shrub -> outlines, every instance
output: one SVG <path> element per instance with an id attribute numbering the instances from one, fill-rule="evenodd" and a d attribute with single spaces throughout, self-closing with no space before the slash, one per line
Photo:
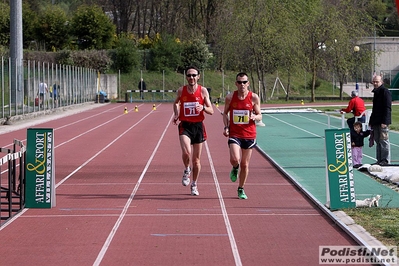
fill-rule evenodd
<path id="1" fill-rule="evenodd" d="M 25 51 L 24 54 L 24 60 L 28 60 L 38 62 L 43 62 L 51 64 L 57 64 L 57 53 L 51 52 L 33 51 Z"/>
<path id="2" fill-rule="evenodd" d="M 106 73 L 110 68 L 112 61 L 106 50 L 100 50 L 78 51 L 68 51 L 64 50 L 60 52 L 45 52 L 33 51 L 24 53 L 24 59 L 39 62 L 45 62 L 51 64 L 61 64 L 87 68 L 94 69 L 102 73 Z"/>
<path id="3" fill-rule="evenodd" d="M 72 32 L 76 38 L 76 42 L 78 47 L 82 50 L 89 49 L 109 49 L 112 47 L 115 35 L 116 30 L 115 26 L 108 16 L 104 13 L 100 7 L 96 6 L 88 6 L 82 5 L 74 14 L 71 24 L 71 28 Z"/>
<path id="4" fill-rule="evenodd" d="M 181 65 L 181 43 L 171 36 L 165 36 L 159 39 L 154 43 L 150 51 L 150 55 L 148 67 L 149 70 L 157 71 L 161 71 L 166 69 L 170 69 L 175 70 Z"/>
<path id="5" fill-rule="evenodd" d="M 188 65 L 193 65 L 199 68 L 199 69 L 203 69 L 207 68 L 209 59 L 211 58 L 211 53 L 209 52 L 208 45 L 204 42 L 206 41 L 199 39 L 193 40 L 195 41 L 185 43 L 184 46 L 181 57 L 182 57 L 182 64 L 180 70 L 185 69 Z"/>
<path id="6" fill-rule="evenodd" d="M 123 73 L 130 73 L 133 69 L 139 65 L 140 58 L 137 50 L 136 45 L 134 40 L 126 36 L 122 36 L 118 41 L 117 48 L 111 51 L 110 52 L 113 63 L 112 68 L 116 71 L 120 70 L 122 74 Z"/>
<path id="7" fill-rule="evenodd" d="M 89 68 L 97 70 L 101 73 L 105 73 L 109 70 L 111 65 L 112 65 L 112 61 L 106 50 L 88 50 L 84 51 L 77 51 L 71 52 L 71 58 L 74 63 L 74 66 L 81 67 Z"/>

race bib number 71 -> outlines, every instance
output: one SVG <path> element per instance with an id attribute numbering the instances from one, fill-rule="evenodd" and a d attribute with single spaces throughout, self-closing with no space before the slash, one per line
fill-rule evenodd
<path id="1" fill-rule="evenodd" d="M 197 114 L 196 107 L 198 104 L 198 102 L 185 102 L 183 108 L 184 106 L 184 116 L 188 117 L 189 116 L 197 116 L 199 115 L 199 111 Z"/>
<path id="2" fill-rule="evenodd" d="M 233 123 L 236 124 L 248 124 L 250 119 L 250 111 L 248 110 L 233 110 Z"/>

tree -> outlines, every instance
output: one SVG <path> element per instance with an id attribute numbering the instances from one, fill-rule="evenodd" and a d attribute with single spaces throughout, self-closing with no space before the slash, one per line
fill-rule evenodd
<path id="1" fill-rule="evenodd" d="M 8 4 L 0 3 L 0 45 L 7 46 L 9 46 L 10 42 L 10 8 Z"/>
<path id="2" fill-rule="evenodd" d="M 115 26 L 107 15 L 102 11 L 100 7 L 96 6 L 81 6 L 75 13 L 72 19 L 71 28 L 72 32 L 76 39 L 77 46 L 82 50 L 87 49 L 111 49 L 116 35 L 115 30 Z"/>
<path id="3" fill-rule="evenodd" d="M 200 69 L 204 69 L 208 66 L 207 64 L 210 58 L 211 58 L 211 54 L 209 52 L 208 47 L 205 42 L 205 40 L 197 39 L 192 40 L 194 41 L 188 41 L 184 43 L 182 53 L 181 52 L 182 62 L 181 69 L 185 69 L 188 66 L 193 65 L 199 68 Z"/>
<path id="4" fill-rule="evenodd" d="M 132 16 L 133 10 L 135 6 L 139 6 L 139 1 L 127 0 L 113 0 L 111 1 L 105 1 L 107 2 L 106 6 L 108 7 L 112 14 L 113 21 L 116 26 L 116 27 L 117 34 L 126 33 L 130 32 L 129 31 L 129 25 L 131 24 L 130 17 Z"/>
<path id="5" fill-rule="evenodd" d="M 300 31 L 296 25 L 297 16 L 291 16 L 289 7 L 292 1 L 279 1 L 278 3 L 273 1 L 251 0 L 244 2 L 229 1 L 227 9 L 230 15 L 225 15 L 225 20 L 220 23 L 221 29 L 221 41 L 219 47 L 223 47 L 225 56 L 223 58 L 228 66 L 239 70 L 254 71 L 257 81 L 252 77 L 252 84 L 260 83 L 259 93 L 262 100 L 266 100 L 266 85 L 265 74 L 274 72 L 284 67 L 292 70 L 296 68 L 299 56 L 297 51 L 300 51 L 299 46 L 299 33 Z"/>
<path id="6" fill-rule="evenodd" d="M 172 36 L 166 35 L 167 36 L 158 37 L 156 41 L 153 43 L 153 47 L 150 50 L 150 56 L 148 68 L 150 70 L 157 71 L 161 71 L 166 69 L 177 70 L 180 65 L 181 67 L 181 56 L 182 46 L 179 40 Z"/>
<path id="7" fill-rule="evenodd" d="M 40 41 L 44 42 L 45 50 L 50 51 L 60 50 L 66 47 L 69 42 L 69 38 L 68 19 L 64 11 L 60 7 L 53 5 L 48 5 L 39 16 L 38 20 L 36 20 L 38 24 L 36 28 L 38 37 Z"/>
<path id="8" fill-rule="evenodd" d="M 343 84 L 351 73 L 354 73 L 355 69 L 359 67 L 359 63 L 365 64 L 370 63 L 370 57 L 367 53 L 363 53 L 363 59 L 356 62 L 353 52 L 353 48 L 363 36 L 370 36 L 374 27 L 370 17 L 365 11 L 364 2 L 360 2 L 348 0 L 341 1 L 323 0 L 325 1 L 312 0 L 303 2 L 297 9 L 301 11 L 298 15 L 302 18 L 297 21 L 301 28 L 301 33 L 304 37 L 301 45 L 304 56 L 303 65 L 304 69 L 312 73 L 311 92 L 311 100 L 313 103 L 316 99 L 315 91 L 317 79 L 321 76 L 330 77 L 333 72 L 339 79 L 341 85 L 340 94 L 342 99 L 342 92 Z M 301 16 L 299 14 L 307 14 Z"/>
<path id="9" fill-rule="evenodd" d="M 139 65 L 139 57 L 136 44 L 134 40 L 127 35 L 121 35 L 117 42 L 117 46 L 114 51 L 114 56 L 113 60 L 114 64 L 113 67 L 115 70 L 119 70 L 123 73 L 130 73 L 133 69 Z"/>
<path id="10" fill-rule="evenodd" d="M 361 36 L 372 36 L 375 26 L 372 17 L 364 10 L 368 7 L 362 3 L 358 3 L 347 0 L 332 4 L 324 4 L 322 11 L 326 15 L 324 21 L 315 22 L 325 28 L 323 35 L 319 35 L 318 43 L 323 43 L 325 49 L 318 49 L 319 59 L 326 71 L 335 75 L 340 85 L 340 98 L 343 99 L 343 85 L 349 76 L 360 75 L 359 70 L 367 66 L 369 69 L 371 65 L 372 51 L 367 49 L 366 47 L 362 48 L 360 53 L 354 52 L 354 47 L 360 44 Z M 316 45 L 317 40 L 314 40 L 314 45 Z M 314 80 L 317 78 L 314 73 Z M 318 72 L 314 69 L 313 73 Z"/>
<path id="11" fill-rule="evenodd" d="M 308 17 L 304 20 L 303 25 L 303 33 L 305 37 L 303 45 L 305 55 L 308 60 L 304 61 L 304 67 L 307 71 L 311 72 L 312 79 L 311 84 L 311 101 L 315 102 L 316 97 L 315 93 L 317 78 L 317 74 L 318 68 L 321 68 L 324 61 L 320 59 L 322 58 L 321 54 L 325 49 L 325 44 L 329 36 L 328 30 L 329 28 L 329 23 L 334 23 L 334 21 L 329 19 L 328 15 L 325 15 L 323 9 L 323 3 L 320 1 L 314 0 L 316 1 L 310 1 L 305 5 L 303 10 L 307 13 Z"/>
<path id="12" fill-rule="evenodd" d="M 23 3 L 22 12 L 23 12 L 22 17 L 23 15 L 22 23 L 23 21 L 23 45 L 25 49 L 38 49 L 38 47 L 36 44 L 37 38 L 37 32 L 36 28 L 38 24 L 38 13 L 33 11 L 28 3 Z"/>

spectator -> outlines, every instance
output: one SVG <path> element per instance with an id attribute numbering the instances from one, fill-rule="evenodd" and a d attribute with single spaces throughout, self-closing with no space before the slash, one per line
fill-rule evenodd
<path id="1" fill-rule="evenodd" d="M 144 100 L 144 92 L 146 89 L 146 84 L 143 79 L 142 77 L 138 84 L 138 88 L 140 91 L 140 96 L 141 100 Z"/>
<path id="2" fill-rule="evenodd" d="M 388 165 L 390 162 L 390 153 L 389 130 L 389 126 L 391 123 L 391 114 L 392 98 L 391 93 L 388 89 L 384 87 L 381 76 L 377 75 L 378 76 L 373 77 L 373 84 L 374 88 L 372 91 L 374 94 L 373 98 L 373 102 L 372 113 L 370 117 L 369 124 L 373 131 L 374 140 L 376 144 L 376 156 L 377 161 L 376 163 L 382 166 Z"/>
<path id="3" fill-rule="evenodd" d="M 354 116 L 348 119 L 347 120 L 348 128 L 349 126 L 351 133 L 353 130 L 353 125 L 355 121 L 355 116 L 359 117 L 357 120 L 358 121 L 362 123 L 364 123 L 366 118 L 364 113 L 362 114 L 366 109 L 363 99 L 360 98 L 357 91 L 352 91 L 351 94 L 351 99 L 349 102 L 347 107 L 340 110 L 342 114 L 343 113 L 348 113 L 352 112 Z M 358 116 L 362 115 L 361 117 Z"/>
<path id="4" fill-rule="evenodd" d="M 364 131 L 362 131 L 362 123 L 358 121 L 353 124 L 354 131 L 351 131 L 351 137 L 352 155 L 354 168 L 359 168 L 362 164 L 362 157 L 363 153 L 364 139 L 365 138 L 370 135 L 370 130 Z"/>
<path id="5" fill-rule="evenodd" d="M 39 87 L 38 91 L 39 97 L 39 101 L 40 107 L 43 107 L 44 102 L 45 98 L 45 94 L 48 93 L 48 87 L 46 83 L 42 81 L 42 82 L 39 83 Z"/>
<path id="6" fill-rule="evenodd" d="M 51 91 L 50 95 L 53 99 L 54 103 L 54 107 L 58 108 L 58 94 L 60 86 L 55 82 L 52 87 L 52 93 Z"/>

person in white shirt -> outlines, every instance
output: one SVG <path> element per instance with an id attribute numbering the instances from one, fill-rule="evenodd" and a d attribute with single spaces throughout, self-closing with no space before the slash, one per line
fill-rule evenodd
<path id="1" fill-rule="evenodd" d="M 42 81 L 42 82 L 39 83 L 39 92 L 38 90 L 40 102 L 40 106 L 43 107 L 44 99 L 45 99 L 45 95 L 48 91 L 48 87 L 46 83 Z"/>

